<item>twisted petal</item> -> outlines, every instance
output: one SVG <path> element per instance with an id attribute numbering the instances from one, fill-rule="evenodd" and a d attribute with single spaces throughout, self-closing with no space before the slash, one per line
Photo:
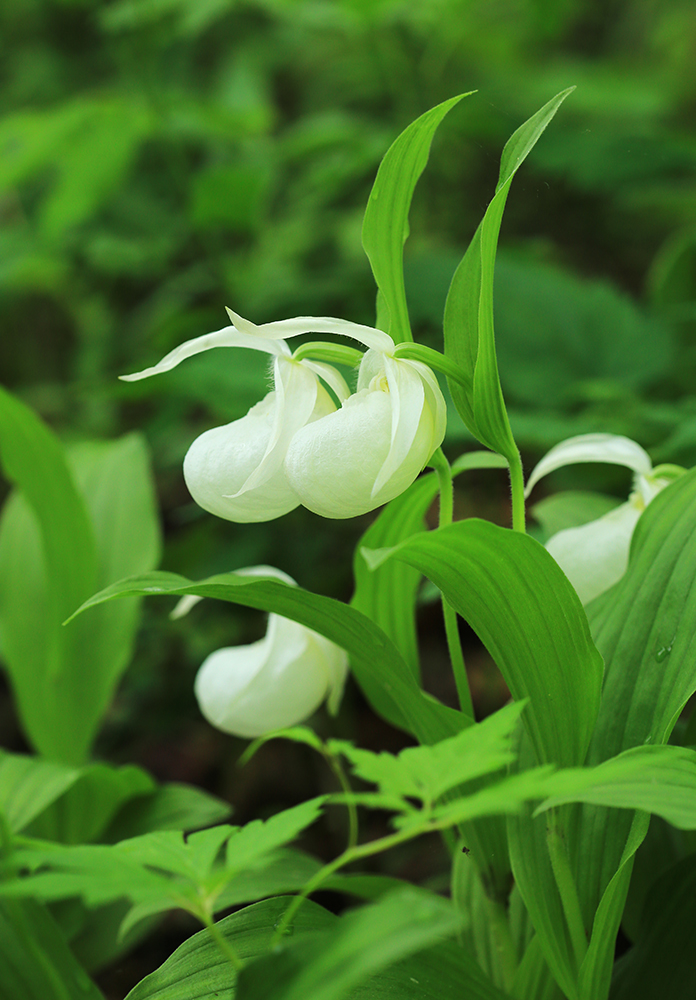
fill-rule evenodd
<path id="1" fill-rule="evenodd" d="M 120 376 L 122 381 L 136 381 L 171 370 L 187 358 L 216 347 L 243 347 L 274 355 L 290 355 L 290 350 L 282 341 L 256 336 L 245 332 L 241 332 L 232 325 L 222 329 L 190 340 L 180 345 L 167 354 L 158 364 L 136 373 Z"/>
<path id="2" fill-rule="evenodd" d="M 541 460 L 530 475 L 525 492 L 525 496 L 529 495 L 534 486 L 543 476 L 565 465 L 587 462 L 599 462 L 617 464 L 628 467 L 637 475 L 647 476 L 652 470 L 651 460 L 643 448 L 635 442 L 623 436 L 599 433 L 582 435 L 570 438 L 553 447 Z"/>
<path id="3" fill-rule="evenodd" d="M 381 330 L 333 317 L 299 317 L 258 325 L 246 320 L 227 308 L 228 315 L 237 329 L 249 335 L 273 340 L 284 339 L 307 333 L 324 333 L 348 337 L 356 340 L 370 348 L 390 353 L 396 347 L 391 337 Z"/>
<path id="4" fill-rule="evenodd" d="M 559 564 L 577 592 L 584 605 L 616 583 L 626 571 L 632 534 L 642 510 L 642 504 L 630 501 L 612 510 L 602 517 L 584 525 L 560 531 L 549 539 L 545 547 Z"/>
<path id="5" fill-rule="evenodd" d="M 247 646 L 223 648 L 213 653 L 205 660 L 196 677 L 194 690 L 203 715 L 217 728 L 237 736 L 251 738 L 302 722 L 328 697 L 335 710 L 341 695 L 347 668 L 347 655 L 332 643 L 303 626 L 275 614 L 270 614 L 267 635 L 262 640 Z"/>

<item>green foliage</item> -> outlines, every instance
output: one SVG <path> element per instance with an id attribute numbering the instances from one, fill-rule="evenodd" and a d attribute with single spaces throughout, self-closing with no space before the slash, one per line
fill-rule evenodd
<path id="1" fill-rule="evenodd" d="M 120 578 L 125 573 L 151 568 L 159 557 L 159 534 L 147 456 L 142 440 L 134 435 L 110 444 L 83 444 L 66 455 L 58 441 L 27 407 L 3 391 L 0 397 L 0 443 L 5 474 L 19 489 L 4 508 L 0 530 L 0 642 L 27 734 L 42 755 L 70 764 L 83 763 L 114 688 L 130 658 L 138 619 L 138 602 L 129 602 L 116 612 L 101 613 L 88 625 L 79 623 L 64 629 L 62 622 L 98 583 Z"/>
<path id="2" fill-rule="evenodd" d="M 159 572 L 128 579 L 103 590 L 85 602 L 79 611 L 83 612 L 114 598 L 150 594 L 211 597 L 265 610 L 273 610 L 326 636 L 350 654 L 353 672 L 374 708 L 391 722 L 410 730 L 424 743 L 434 742 L 470 724 L 468 717 L 433 700 L 426 698 L 396 648 L 378 626 L 359 612 L 337 601 L 268 579 L 232 574 L 223 574 L 194 584 L 175 574 Z M 374 672 L 373 663 L 380 662 L 380 672 Z"/>
<path id="3" fill-rule="evenodd" d="M 461 416 L 470 431 L 487 447 L 504 455 L 511 464 L 516 460 L 517 450 L 510 428 L 499 381 L 493 325 L 493 288 L 495 261 L 500 224 L 512 179 L 573 87 L 569 88 L 550 101 L 516 131 L 505 146 L 501 159 L 500 173 L 495 195 L 462 261 L 454 275 L 445 307 L 444 332 L 446 354 L 464 369 L 473 387 L 468 391 L 450 378 L 450 391 Z"/>
<path id="4" fill-rule="evenodd" d="M 577 596 L 557 564 L 539 544 L 523 534 L 498 527 L 487 522 L 470 519 L 409 539 L 394 549 L 372 554 L 373 565 L 393 557 L 416 567 L 441 589 L 455 609 L 470 623 L 494 657 L 515 699 L 531 699 L 523 720 L 532 739 L 538 761 L 570 765 L 583 763 L 598 710 L 602 668 L 601 660 L 591 640 L 587 621 Z"/>

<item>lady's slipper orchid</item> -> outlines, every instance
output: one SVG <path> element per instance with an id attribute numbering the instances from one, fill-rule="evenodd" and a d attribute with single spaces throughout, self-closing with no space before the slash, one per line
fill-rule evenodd
<path id="1" fill-rule="evenodd" d="M 421 362 L 394 358 L 389 351 L 369 349 L 361 362 L 356 393 L 344 400 L 341 408 L 315 422 L 306 424 L 294 435 L 287 452 L 285 466 L 289 483 L 308 509 L 328 518 L 347 518 L 372 510 L 402 493 L 414 480 L 443 440 L 446 422 L 446 406 L 436 379 L 431 370 Z"/>
<path id="2" fill-rule="evenodd" d="M 395 342 L 383 331 L 334 318 L 303 317 L 257 326 L 229 311 L 233 325 L 180 345 L 155 366 L 124 379 L 138 379 L 169 370 L 191 355 L 219 346 L 241 346 L 273 354 L 274 389 L 244 417 L 225 426 L 211 429 L 194 441 L 184 461 L 184 475 L 191 494 L 203 508 L 221 517 L 240 522 L 271 520 L 302 504 L 325 517 L 346 518 L 365 513 L 397 496 L 410 485 L 444 439 L 447 408 L 435 376 L 423 362 L 394 357 Z M 357 340 L 368 348 L 360 365 L 357 392 L 351 395 L 341 375 L 330 364 L 293 356 L 283 338 L 311 332 L 335 334 Z M 331 388 L 340 405 L 338 409 L 319 379 Z"/>
<path id="3" fill-rule="evenodd" d="M 674 475 L 661 475 L 659 468 L 654 471 L 649 456 L 640 445 L 625 437 L 608 434 L 587 434 L 571 438 L 557 445 L 537 464 L 528 481 L 525 494 L 529 495 L 534 486 L 543 476 L 565 465 L 586 462 L 602 462 L 626 466 L 634 472 L 634 488 L 627 501 L 594 521 L 559 531 L 547 541 L 546 548 L 560 565 L 584 604 L 614 585 L 626 571 L 632 534 L 642 512 L 650 502 L 672 479 Z"/>
<path id="4" fill-rule="evenodd" d="M 335 715 L 341 698 L 347 671 L 347 654 L 328 639 L 298 623 L 273 613 L 269 615 L 267 632 L 264 638 L 249 645 L 219 649 L 208 656 L 198 671 L 194 685 L 194 691 L 202 713 L 211 724 L 225 732 L 244 738 L 254 738 L 274 730 L 298 724 L 308 718 L 326 698 L 329 711 Z M 253 576 L 274 576 L 291 585 L 295 584 L 294 580 L 275 568 L 260 566 L 239 571 Z"/>

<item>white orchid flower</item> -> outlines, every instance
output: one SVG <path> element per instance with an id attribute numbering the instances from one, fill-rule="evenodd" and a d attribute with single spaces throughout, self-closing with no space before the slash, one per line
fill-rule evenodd
<path id="1" fill-rule="evenodd" d="M 153 367 L 123 378 L 132 381 L 169 370 L 191 355 L 219 346 L 239 346 L 263 351 L 274 356 L 274 389 L 242 419 L 204 433 L 191 446 L 184 462 L 184 475 L 191 494 L 204 509 L 224 518 L 241 522 L 271 520 L 303 504 L 315 513 L 332 518 L 347 518 L 372 510 L 406 490 L 444 439 L 447 409 L 435 376 L 423 362 L 393 357 L 396 345 L 386 333 L 373 328 L 330 317 L 302 317 L 256 326 L 228 310 L 233 325 L 181 345 Z M 284 338 L 314 332 L 350 337 L 368 348 L 360 367 L 357 392 L 351 395 L 341 375 L 331 365 L 293 356 Z M 329 386 L 341 405 L 339 410 L 319 379 Z"/>
<path id="2" fill-rule="evenodd" d="M 565 465 L 587 462 L 602 462 L 626 466 L 634 472 L 633 490 L 627 501 L 594 521 L 559 531 L 547 541 L 546 546 L 573 585 L 584 605 L 620 580 L 627 568 L 631 538 L 638 519 L 647 505 L 672 480 L 673 475 L 660 475 L 660 469 L 654 470 L 649 456 L 641 446 L 626 437 L 608 434 L 587 434 L 570 438 L 552 448 L 536 466 L 529 478 L 525 492 L 527 497 L 541 477 Z"/>
<path id="3" fill-rule="evenodd" d="M 332 715 L 338 710 L 347 673 L 348 659 L 345 651 L 313 630 L 279 615 L 270 613 L 265 638 L 248 645 L 219 649 L 208 656 L 198 671 L 194 684 L 194 691 L 202 714 L 216 728 L 239 737 L 254 738 L 275 730 L 295 725 L 310 717 L 325 699 Z M 237 572 L 255 576 L 273 576 L 295 586 L 294 579 L 273 567 L 258 566 Z M 191 599 L 184 598 L 175 614 L 185 613 L 192 605 Z"/>
<path id="4" fill-rule="evenodd" d="M 289 483 L 308 509 L 327 518 L 346 518 L 362 514 L 384 504 L 401 493 L 413 482 L 444 438 L 446 422 L 446 406 L 436 379 L 431 370 L 421 362 L 391 357 L 394 346 L 392 342 L 381 349 L 370 348 L 360 364 L 357 392 L 347 398 L 339 409 L 312 424 L 307 424 L 294 435 L 287 452 L 285 465 Z"/>

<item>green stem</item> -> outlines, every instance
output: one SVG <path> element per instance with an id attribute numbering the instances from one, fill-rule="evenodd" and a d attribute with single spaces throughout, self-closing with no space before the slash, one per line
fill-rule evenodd
<path id="1" fill-rule="evenodd" d="M 515 946 L 512 937 L 507 910 L 498 900 L 492 898 L 484 892 L 485 898 L 490 920 L 493 942 L 496 951 L 498 980 L 497 985 L 501 986 L 504 991 L 509 992 L 512 988 L 518 964 Z"/>
<path id="2" fill-rule="evenodd" d="M 577 889 L 571 869 L 563 830 L 559 823 L 556 810 L 551 810 L 547 828 L 547 846 L 555 880 L 557 886 L 571 939 L 577 969 L 579 970 L 587 951 L 587 939 Z"/>
<path id="3" fill-rule="evenodd" d="M 226 959 L 230 962 L 237 973 L 243 969 L 244 963 L 225 937 L 220 931 L 214 919 L 210 915 L 200 916 L 219 949 Z"/>
<path id="4" fill-rule="evenodd" d="M 282 938 L 289 924 L 302 903 L 312 892 L 316 891 L 327 878 L 339 869 L 353 862 L 373 855 L 389 849 L 432 830 L 438 830 L 444 828 L 445 824 L 426 824 L 422 827 L 401 831 L 367 843 L 346 849 L 342 854 L 327 864 L 308 881 L 301 892 L 294 898 L 277 924 L 272 946 Z"/>
<path id="5" fill-rule="evenodd" d="M 355 802 L 350 799 L 353 792 L 344 770 L 341 766 L 337 757 L 324 750 L 324 756 L 346 795 L 346 805 L 348 812 L 348 816 L 349 828 L 347 850 L 353 849 L 358 844 L 358 816 Z"/>
<path id="6" fill-rule="evenodd" d="M 351 367 L 358 367 L 363 357 L 363 352 L 350 346 L 319 341 L 321 342 L 306 342 L 299 346 L 292 355 L 295 360 L 308 359 L 335 364 L 341 364 Z"/>
<path id="7" fill-rule="evenodd" d="M 512 526 L 514 530 L 524 533 L 526 529 L 525 509 L 524 480 L 522 465 L 519 452 L 516 452 L 514 458 L 509 461 L 509 466 L 512 497 Z"/>
<path id="8" fill-rule="evenodd" d="M 443 614 L 447 643 L 461 710 L 473 720 L 474 716 L 473 707 L 465 663 L 461 647 L 456 612 L 445 596 L 441 594 Z M 440 496 L 439 527 L 445 527 L 453 522 L 453 485 L 451 468 L 442 450 L 438 449 L 429 462 L 438 475 Z"/>
<path id="9" fill-rule="evenodd" d="M 467 372 L 440 352 L 421 344 L 399 343 L 392 354 L 396 358 L 405 358 L 419 361 L 444 374 L 449 378 L 461 385 L 470 393 L 473 391 L 472 381 Z"/>

